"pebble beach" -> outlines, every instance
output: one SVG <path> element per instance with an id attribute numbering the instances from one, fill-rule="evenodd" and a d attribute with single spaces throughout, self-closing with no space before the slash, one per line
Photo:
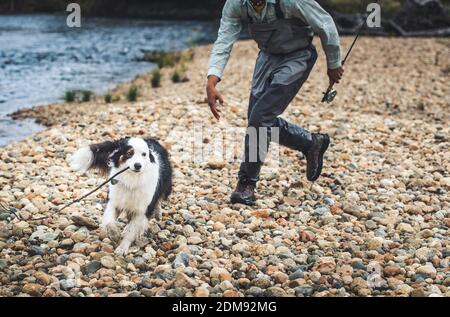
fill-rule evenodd
<path id="1" fill-rule="evenodd" d="M 300 153 L 280 147 L 280 163 L 274 171 L 268 163 L 257 187 L 257 206 L 229 205 L 228 199 L 236 183 L 239 163 L 216 159 L 199 161 L 179 159 L 179 141 L 185 139 L 193 124 L 200 122 L 207 127 L 246 127 L 247 99 L 258 47 L 251 41 L 237 42 L 219 88 L 225 100 L 220 123 L 213 118 L 205 99 L 206 69 L 211 45 L 190 49 L 193 59 L 185 64 L 187 82 L 173 83 L 170 79 L 173 69 L 164 67 L 161 87 L 152 89 L 148 73 L 111 91 L 122 98 L 108 105 L 100 96 L 89 102 L 57 104 L 20 111 L 15 118 L 32 118 L 47 126 L 42 132 L 0 149 L 0 202 L 8 208 L 0 209 L 0 296 L 90 297 L 119 296 L 193 296 L 202 297 L 283 296 L 313 297 L 381 296 L 450 297 L 450 150 L 450 84 L 450 40 L 434 38 L 392 38 L 362 37 L 346 65 L 343 82 L 337 86 L 338 95 L 332 105 L 319 102 L 327 85 L 325 57 L 317 39 L 319 59 L 309 79 L 283 116 L 313 132 L 329 133 L 332 143 L 327 153 L 322 177 L 313 185 L 305 179 L 306 162 Z M 124 258 L 114 255 L 115 245 L 99 226 L 107 194 L 107 187 L 61 212 L 57 212 L 64 204 L 83 195 L 106 179 L 94 173 L 81 175 L 69 169 L 68 158 L 81 146 L 126 136 L 157 138 L 172 154 L 174 173 L 173 194 L 163 206 L 162 221 L 150 220 L 148 233 Z M 137 102 L 128 102 L 123 96 L 132 84 L 139 88 Z M 354 38 L 342 37 L 343 51 L 349 47 Z M 215 136 L 211 134 L 203 136 L 202 143 L 209 144 Z M 46 216 L 44 220 L 31 220 Z"/>

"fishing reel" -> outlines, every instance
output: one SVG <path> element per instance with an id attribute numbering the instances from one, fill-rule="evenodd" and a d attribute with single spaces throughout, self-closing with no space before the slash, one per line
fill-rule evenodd
<path id="1" fill-rule="evenodd" d="M 324 94 L 323 99 L 322 97 L 322 102 L 325 102 L 330 103 L 334 100 L 337 95 L 337 91 L 331 87 L 327 89 L 327 90 Z"/>

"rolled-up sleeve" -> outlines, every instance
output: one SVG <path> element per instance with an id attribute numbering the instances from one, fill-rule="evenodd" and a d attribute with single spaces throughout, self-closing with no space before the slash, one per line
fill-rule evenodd
<path id="1" fill-rule="evenodd" d="M 327 65 L 329 69 L 335 69 L 341 67 L 341 52 L 339 35 L 335 24 L 331 16 L 314 0 L 293 0 L 294 8 L 298 10 L 306 21 L 312 28 L 315 33 L 320 37 L 322 45 L 326 55 L 327 61 Z"/>
<path id="2" fill-rule="evenodd" d="M 222 16 L 218 33 L 218 37 L 214 44 L 210 57 L 208 67 L 208 76 L 213 75 L 217 76 L 218 78 L 222 78 L 223 73 L 230 56 L 231 51 L 234 44 L 239 38 L 242 27 L 241 14 L 241 0 L 227 0 L 223 9 Z"/>

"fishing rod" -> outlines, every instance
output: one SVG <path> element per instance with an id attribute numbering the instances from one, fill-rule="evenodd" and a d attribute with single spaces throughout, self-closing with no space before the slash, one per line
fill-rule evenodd
<path id="1" fill-rule="evenodd" d="M 349 57 L 351 52 L 353 49 L 359 37 L 367 22 L 368 17 L 367 15 L 358 31 L 356 36 L 351 45 L 343 61 L 342 60 L 342 65 L 343 67 Z M 335 98 L 337 94 L 337 90 L 333 88 L 335 83 L 334 82 L 329 85 L 329 86 L 322 99 L 322 103 L 323 102 L 331 103 Z"/>

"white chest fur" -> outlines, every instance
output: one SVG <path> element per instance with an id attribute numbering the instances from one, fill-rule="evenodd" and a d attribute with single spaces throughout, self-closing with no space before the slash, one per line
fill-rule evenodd
<path id="1" fill-rule="evenodd" d="M 117 211 L 124 211 L 128 214 L 145 214 L 149 205 L 151 202 L 155 193 L 158 182 L 159 173 L 156 163 L 153 169 L 151 168 L 144 172 L 138 173 L 128 171 L 121 175 L 117 178 L 118 182 L 114 185 L 110 184 L 110 190 L 109 197 L 110 201 Z"/>

